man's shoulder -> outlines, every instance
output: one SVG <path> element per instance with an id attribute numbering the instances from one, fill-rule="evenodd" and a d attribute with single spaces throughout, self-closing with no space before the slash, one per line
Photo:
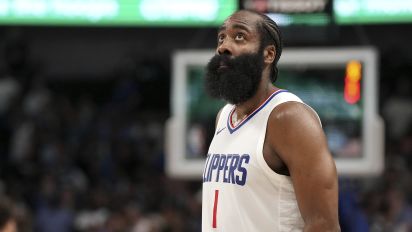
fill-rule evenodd
<path id="1" fill-rule="evenodd" d="M 275 123 L 279 125 L 287 125 L 288 123 L 292 123 L 316 122 L 320 120 L 316 112 L 309 106 L 301 101 L 285 101 L 275 107 L 272 111 L 270 115 L 270 122 Z"/>

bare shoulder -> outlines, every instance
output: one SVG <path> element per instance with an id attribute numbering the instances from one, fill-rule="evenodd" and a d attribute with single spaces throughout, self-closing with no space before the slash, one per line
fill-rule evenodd
<path id="1" fill-rule="evenodd" d="M 276 123 L 276 126 L 290 126 L 284 123 L 306 123 L 304 124 L 313 123 L 320 126 L 318 117 L 314 111 L 308 106 L 303 103 L 291 101 L 292 102 L 286 102 L 279 105 L 273 110 L 270 116 L 270 122 Z M 278 122 L 282 122 L 281 124 Z"/>
<path id="2" fill-rule="evenodd" d="M 269 119 L 267 131 L 268 141 L 271 147 L 287 165 L 291 172 L 296 163 L 309 159 L 316 160 L 321 157 L 330 156 L 325 136 L 317 115 L 309 106 L 299 102 L 287 102 L 281 104 L 274 109 L 271 114 Z"/>

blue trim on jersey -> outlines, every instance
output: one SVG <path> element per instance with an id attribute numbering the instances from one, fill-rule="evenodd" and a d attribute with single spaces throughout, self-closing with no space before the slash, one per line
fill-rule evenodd
<path id="1" fill-rule="evenodd" d="M 237 126 L 233 127 L 231 125 L 231 114 L 232 116 L 234 109 L 235 111 L 235 107 L 232 109 L 228 116 L 227 123 L 227 127 L 231 135 L 233 133 L 246 123 L 255 115 L 269 103 L 273 97 L 274 97 L 280 93 L 285 92 L 289 92 L 286 90 L 279 90 L 275 92 L 266 100 L 266 101 L 253 112 L 249 115 L 240 123 Z"/>

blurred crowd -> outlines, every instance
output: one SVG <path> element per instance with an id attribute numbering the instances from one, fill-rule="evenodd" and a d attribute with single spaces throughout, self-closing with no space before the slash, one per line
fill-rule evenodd
<path id="1" fill-rule="evenodd" d="M 73 80 L 60 80 L 58 89 L 53 82 L 42 77 L 25 59 L 24 44 L 16 43 L 5 51 L 5 62 L 0 74 L 0 204 L 9 207 L 0 207 L 0 211 L 10 211 L 11 218 L 17 223 L 18 231 L 53 232 L 158 232 L 201 231 L 201 181 L 186 181 L 170 179 L 164 174 L 164 124 L 169 112 L 144 109 L 140 105 L 147 100 L 140 94 L 143 87 L 131 76 L 114 78 L 109 86 L 102 87 L 98 79 L 83 91 L 68 88 Z M 343 232 L 370 231 L 377 232 L 392 231 L 397 232 L 412 231 L 412 177 L 412 105 L 411 98 L 412 82 L 407 70 L 395 78 L 388 78 L 382 73 L 380 104 L 380 112 L 386 122 L 386 168 L 381 176 L 373 178 L 340 179 L 340 218 Z M 96 95 L 94 90 L 103 88 L 104 94 Z M 8 221 L 0 217 L 0 228 Z"/>
<path id="2" fill-rule="evenodd" d="M 14 203 L 13 211 L 20 231 L 58 232 L 81 231 L 89 232 L 130 231 L 136 232 L 163 231 L 200 231 L 200 183 L 168 179 L 163 172 L 164 163 L 163 144 L 163 124 L 168 115 L 148 109 L 144 110 L 140 107 L 141 99 L 139 85 L 134 78 L 121 77 L 104 85 L 98 80 L 92 81 L 89 87 L 75 88 L 83 82 L 70 89 L 76 80 L 64 80 L 52 83 L 42 78 L 20 54 L 25 45 L 16 43 L 5 55 L 7 64 L 0 77 L 0 200 Z M 104 94 L 94 94 L 99 88 L 104 90 Z"/>
<path id="3" fill-rule="evenodd" d="M 402 56 L 402 52 L 395 54 L 389 52 L 382 54 L 379 87 L 379 113 L 384 120 L 385 126 L 385 169 L 381 176 L 365 178 L 344 178 L 340 180 L 339 212 L 343 231 L 399 232 L 412 232 L 412 77 L 412 67 L 407 62 L 407 57 Z"/>

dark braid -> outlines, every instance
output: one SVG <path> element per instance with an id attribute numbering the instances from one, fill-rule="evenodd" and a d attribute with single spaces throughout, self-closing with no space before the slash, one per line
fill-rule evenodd
<path id="1" fill-rule="evenodd" d="M 276 50 L 275 58 L 272 64 L 271 73 L 270 77 L 273 84 L 274 83 L 275 83 L 277 79 L 278 75 L 278 71 L 277 64 L 280 58 L 282 51 L 283 46 L 282 41 L 280 30 L 277 24 L 272 19 L 265 15 L 263 15 L 263 22 L 261 23 L 261 27 L 263 30 L 261 29 L 261 33 L 262 37 L 261 41 L 261 45 L 263 48 L 269 45 L 274 45 Z"/>
<path id="2" fill-rule="evenodd" d="M 276 52 L 274 62 L 272 63 L 270 77 L 273 84 L 277 80 L 278 72 L 277 64 L 280 58 L 282 51 L 283 46 L 282 42 L 282 38 L 280 30 L 277 24 L 271 18 L 264 14 L 258 12 L 247 10 L 256 14 L 260 16 L 262 19 L 258 25 L 258 30 L 261 36 L 260 41 L 261 42 L 260 47 L 262 49 L 269 45 L 274 45 Z"/>

